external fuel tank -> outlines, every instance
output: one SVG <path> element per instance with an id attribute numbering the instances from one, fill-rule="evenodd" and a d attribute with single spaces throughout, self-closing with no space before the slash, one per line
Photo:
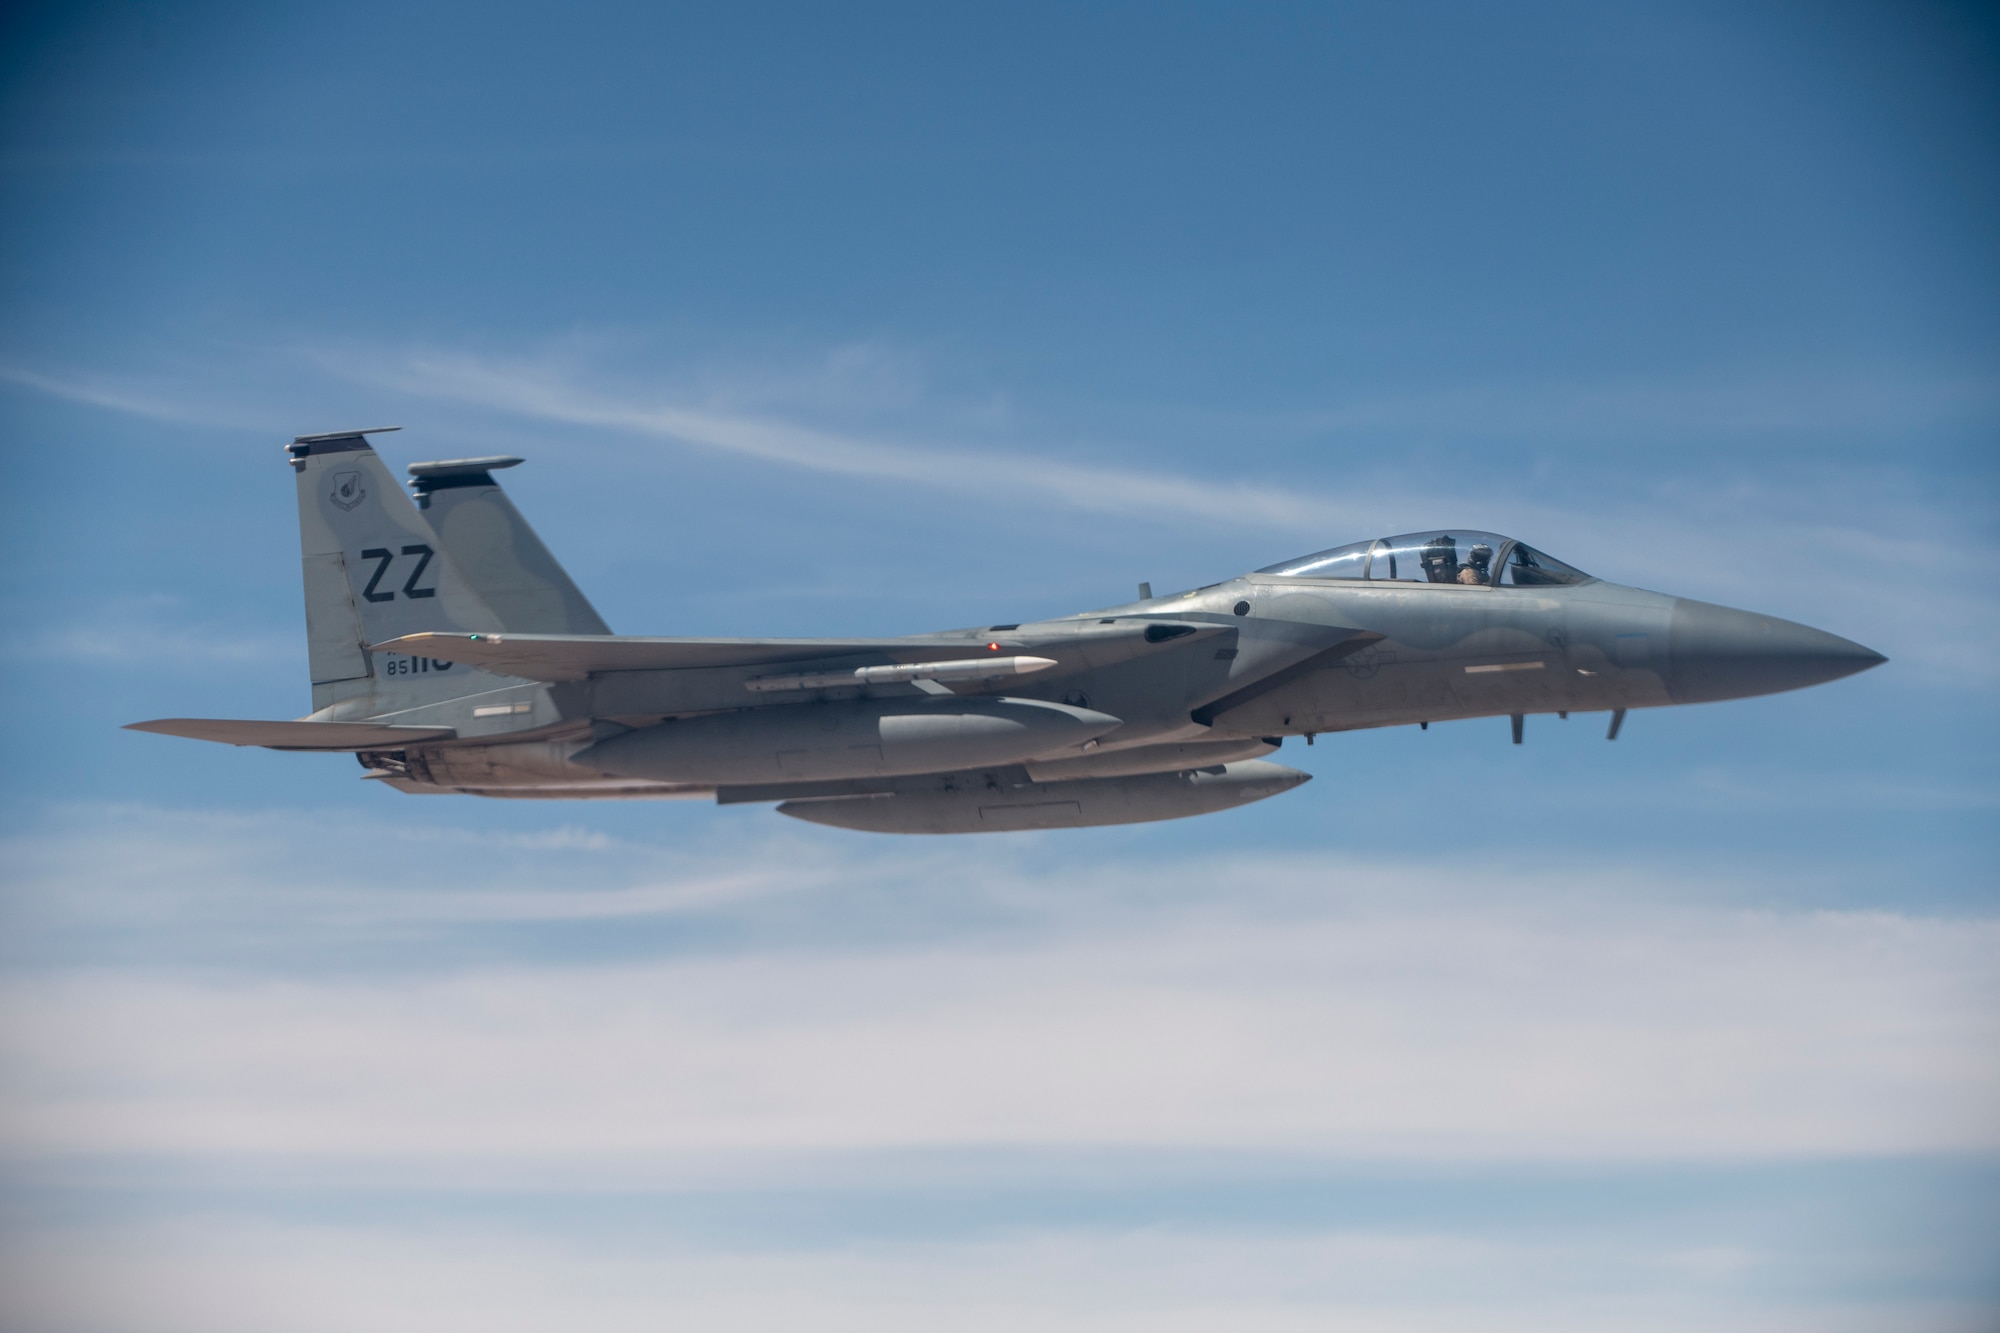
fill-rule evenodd
<path id="1" fill-rule="evenodd" d="M 785 801 L 778 812 L 805 821 L 863 831 L 910 834 L 939 834 L 1080 827 L 1166 820 L 1214 812 L 1278 795 L 1311 779 L 1309 774 L 1267 761 L 1251 760 L 1187 771 L 1016 785 L 960 775 L 914 779 L 888 794 Z"/>

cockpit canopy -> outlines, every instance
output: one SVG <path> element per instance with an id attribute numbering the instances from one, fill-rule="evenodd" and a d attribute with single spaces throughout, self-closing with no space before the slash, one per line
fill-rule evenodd
<path id="1" fill-rule="evenodd" d="M 1349 544 L 1261 569 L 1258 573 L 1297 578 L 1439 583 L 1466 586 L 1565 586 L 1586 582 L 1591 577 L 1518 541 L 1495 534 L 1460 529 L 1409 534 Z"/>

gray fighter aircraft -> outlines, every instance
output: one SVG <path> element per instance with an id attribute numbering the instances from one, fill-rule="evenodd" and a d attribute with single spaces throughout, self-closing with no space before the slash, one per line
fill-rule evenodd
<path id="1" fill-rule="evenodd" d="M 412 502 L 359 431 L 298 437 L 287 452 L 296 475 L 314 712 L 296 721 L 169 719 L 131 724 L 137 730 L 274 749 L 354 752 L 370 777 L 403 792 L 546 798 L 711 797 L 720 803 L 775 802 L 783 815 L 879 833 L 951 833 L 1144 822 L 1213 812 L 1282 793 L 1309 775 L 1265 760 L 1289 736 L 1508 714 L 1518 744 L 1526 714 L 1608 710 L 1614 740 L 1628 709 L 1755 696 L 1837 679 L 1886 660 L 1860 644 L 1786 620 L 1607 583 L 1514 539 L 1460 528 L 1356 542 L 1192 590 L 1060 618 L 892 638 L 734 639 L 614 636 L 492 478 L 521 458 L 476 458 L 411 465 Z"/>

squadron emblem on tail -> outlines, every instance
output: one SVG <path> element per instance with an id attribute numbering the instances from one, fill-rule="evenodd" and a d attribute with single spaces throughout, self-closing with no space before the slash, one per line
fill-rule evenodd
<path id="1" fill-rule="evenodd" d="M 333 486 L 329 496 L 330 501 L 342 510 L 350 513 L 368 496 L 360 473 L 353 471 L 342 471 L 332 476 Z"/>

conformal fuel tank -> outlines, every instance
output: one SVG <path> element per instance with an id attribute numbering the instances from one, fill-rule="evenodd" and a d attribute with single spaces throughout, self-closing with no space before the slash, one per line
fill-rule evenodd
<path id="1" fill-rule="evenodd" d="M 1119 718 L 1082 708 L 1035 700 L 1006 698 L 920 698 L 774 706 L 671 720 L 602 741 L 573 756 L 575 763 L 616 776 L 704 784 L 756 784 L 793 779 L 804 781 L 907 775 L 1017 763 L 1032 757 L 1070 753 L 1121 724 Z"/>
<path id="2" fill-rule="evenodd" d="M 1216 811 L 1278 795 L 1311 779 L 1308 773 L 1255 759 L 1191 771 L 1105 779 L 1088 779 L 1006 786 L 963 774 L 901 782 L 891 794 L 786 801 L 777 808 L 782 814 L 812 822 L 863 831 L 912 834 L 950 834 L 985 831 L 1066 828 L 1166 820 Z"/>

